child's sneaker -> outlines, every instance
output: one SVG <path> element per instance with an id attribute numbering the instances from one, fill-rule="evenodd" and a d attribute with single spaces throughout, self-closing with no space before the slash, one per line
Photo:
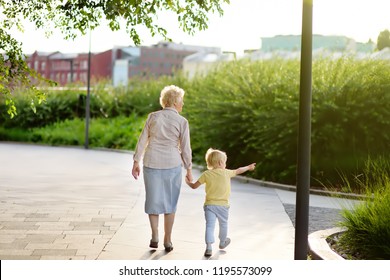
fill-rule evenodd
<path id="1" fill-rule="evenodd" d="M 204 255 L 205 257 L 209 257 L 212 256 L 212 250 L 210 249 L 206 249 Z"/>
<path id="2" fill-rule="evenodd" d="M 222 243 L 219 244 L 219 249 L 224 249 L 230 244 L 231 240 L 230 238 L 226 238 L 226 240 Z"/>

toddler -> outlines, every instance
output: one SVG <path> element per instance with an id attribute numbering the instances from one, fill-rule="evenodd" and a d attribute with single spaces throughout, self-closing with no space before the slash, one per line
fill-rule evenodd
<path id="1" fill-rule="evenodd" d="M 206 196 L 204 205 L 204 209 L 206 224 L 206 232 L 205 234 L 206 248 L 204 256 L 209 257 L 212 255 L 212 245 L 214 242 L 214 230 L 216 221 L 218 218 L 219 228 L 219 248 L 224 249 L 230 244 L 231 240 L 227 237 L 229 208 L 229 200 L 231 188 L 230 178 L 250 170 L 254 170 L 256 164 L 255 163 L 232 170 L 230 169 L 226 169 L 227 156 L 225 152 L 209 148 L 205 157 L 208 170 L 202 173 L 198 180 L 194 183 L 190 182 L 186 177 L 186 183 L 193 189 L 197 189 L 200 185 L 205 184 L 205 188 Z"/>

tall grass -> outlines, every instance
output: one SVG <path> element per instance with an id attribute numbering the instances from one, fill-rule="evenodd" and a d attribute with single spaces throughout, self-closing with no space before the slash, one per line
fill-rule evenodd
<path id="1" fill-rule="evenodd" d="M 390 235 L 390 182 L 385 186 L 380 186 L 380 188 L 385 188 L 385 191 L 375 192 L 373 200 L 368 200 L 361 204 L 357 204 L 353 210 L 342 209 L 342 213 L 343 221 L 339 224 L 347 229 L 340 237 L 339 245 L 351 254 L 356 255 L 358 254 L 365 259 L 390 259 L 390 245 L 389 241 Z"/>
<path id="2" fill-rule="evenodd" d="M 358 255 L 362 258 L 367 259 L 390 259 L 390 182 L 389 165 L 390 161 L 380 157 L 378 160 L 367 160 L 366 167 L 361 177 L 360 183 L 365 186 L 367 198 L 363 203 L 357 204 L 351 209 L 343 209 L 341 213 L 343 218 L 339 225 L 347 229 L 347 230 L 341 234 L 338 245 L 345 251 L 352 255 Z"/>
<path id="3" fill-rule="evenodd" d="M 326 189 L 333 191 L 340 191 L 346 193 L 353 193 L 366 195 L 370 196 L 374 193 L 378 191 L 382 191 L 384 186 L 386 186 L 389 180 L 390 176 L 390 158 L 382 155 L 380 155 L 374 158 L 369 155 L 361 168 L 360 168 L 358 173 L 346 174 L 345 172 L 339 171 L 340 183 L 336 185 L 329 183 L 328 184 L 321 182 L 322 186 Z"/>

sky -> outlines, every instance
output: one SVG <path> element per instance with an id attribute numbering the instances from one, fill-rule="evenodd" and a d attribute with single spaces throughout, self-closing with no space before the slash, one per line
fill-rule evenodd
<path id="1" fill-rule="evenodd" d="M 209 14 L 209 28 L 205 31 L 197 31 L 193 36 L 187 34 L 180 30 L 175 16 L 167 13 L 159 15 L 159 22 L 168 30 L 168 35 L 174 42 L 191 45 L 219 47 L 224 51 L 234 51 L 241 54 L 245 49 L 260 49 L 262 37 L 272 37 L 276 35 L 300 35 L 302 28 L 302 6 L 303 0 L 231 0 L 229 4 L 223 5 L 224 13 L 222 17 L 217 14 Z M 375 42 L 380 32 L 386 29 L 390 29 L 390 0 L 313 0 L 313 34 L 330 35 L 342 35 L 354 39 L 358 42 L 366 42 L 370 39 Z M 23 44 L 22 49 L 27 54 L 37 51 L 59 51 L 64 53 L 95 52 L 99 52 L 120 46 L 133 46 L 134 44 L 124 30 L 113 32 L 102 21 L 102 26 L 94 30 L 89 34 L 79 37 L 75 40 L 64 41 L 60 32 L 56 32 L 50 38 L 46 38 L 43 31 L 35 30 L 33 25 L 25 24 L 25 33 L 12 32 L 13 36 Z M 143 45 L 147 46 L 158 43 L 163 37 L 152 37 L 145 29 L 141 29 L 140 33 Z"/>

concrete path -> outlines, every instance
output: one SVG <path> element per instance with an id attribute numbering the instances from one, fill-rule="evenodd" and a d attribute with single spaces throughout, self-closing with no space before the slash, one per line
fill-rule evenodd
<path id="1" fill-rule="evenodd" d="M 156 250 L 151 250 L 148 245 L 151 236 L 147 215 L 143 212 L 144 196 L 143 179 L 135 180 L 131 177 L 132 153 L 95 150 L 87 150 L 80 148 L 53 147 L 7 143 L 0 143 L 0 259 L 5 260 L 21 259 L 100 260 L 199 260 L 204 259 L 204 217 L 203 213 L 204 187 L 193 190 L 183 184 L 174 226 L 173 239 L 174 250 L 166 254 L 162 245 Z M 229 236 L 233 242 L 224 250 L 219 250 L 215 244 L 211 259 L 232 260 L 294 260 L 294 227 L 283 206 L 284 201 L 295 203 L 295 193 L 233 180 L 232 189 L 229 228 Z M 330 198 L 311 198 L 314 204 L 319 200 L 318 204 L 335 204 Z M 160 223 L 161 241 L 163 230 L 163 219 Z M 194 178 L 198 177 L 200 171 L 194 170 Z"/>

